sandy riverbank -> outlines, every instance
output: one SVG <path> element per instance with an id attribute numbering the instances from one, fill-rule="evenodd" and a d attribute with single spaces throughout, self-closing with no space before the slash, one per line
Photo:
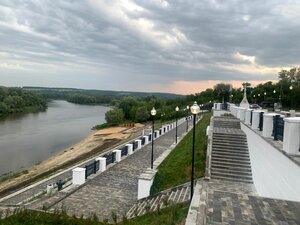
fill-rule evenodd
<path id="1" fill-rule="evenodd" d="M 64 150 L 52 157 L 44 161 L 39 164 L 32 167 L 26 171 L 26 174 L 21 174 L 20 176 L 11 178 L 1 182 L 0 185 L 0 195 L 2 195 L 9 191 L 25 186 L 37 180 L 39 180 L 56 172 L 59 170 L 67 168 L 77 163 L 102 152 L 108 150 L 116 145 L 120 144 L 126 140 L 132 138 L 136 137 L 140 135 L 144 125 L 140 124 L 136 124 L 134 128 L 122 127 L 118 127 L 108 128 L 96 131 L 91 134 L 83 140 L 76 144 Z"/>

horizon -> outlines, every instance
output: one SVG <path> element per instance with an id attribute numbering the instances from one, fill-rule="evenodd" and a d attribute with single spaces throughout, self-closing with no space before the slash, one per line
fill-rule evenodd
<path id="1" fill-rule="evenodd" d="M 117 91 L 173 93 L 184 95 L 198 93 L 219 83 L 231 83 L 235 88 L 242 87 L 242 82 L 250 82 L 252 86 L 269 81 L 278 82 L 278 72 L 283 69 L 289 69 L 299 65 L 299 30 L 295 28 L 300 26 L 300 2 L 268 0 L 262 4 L 260 1 L 247 2 L 239 1 L 200 1 L 192 0 L 187 2 L 158 0 L 146 1 L 142 0 L 106 1 L 89 0 L 77 2 L 67 1 L 54 1 L 16 2 L 5 0 L 0 3 L 0 84 L 6 86 L 48 86 Z"/>

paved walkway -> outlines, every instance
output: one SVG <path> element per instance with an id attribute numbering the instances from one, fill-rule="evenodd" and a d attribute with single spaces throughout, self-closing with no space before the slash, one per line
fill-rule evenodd
<path id="1" fill-rule="evenodd" d="M 110 218 L 112 212 L 116 212 L 120 216 L 124 215 L 137 199 L 138 178 L 140 174 L 144 172 L 150 165 L 151 147 L 151 143 L 126 158 L 126 159 L 109 168 L 109 169 L 90 180 L 79 189 L 51 208 L 52 210 L 56 208 L 59 209 L 63 208 L 71 215 L 82 216 L 80 215 L 89 216 L 95 213 L 100 219 Z M 161 154 L 175 142 L 175 128 L 154 141 L 154 159 L 158 158 Z M 178 128 L 178 136 L 180 136 L 186 131 L 186 123 L 182 123 Z"/>
<path id="2" fill-rule="evenodd" d="M 288 201 L 272 199 L 260 197 L 256 195 L 253 185 L 239 182 L 231 182 L 216 180 L 207 181 L 208 187 L 207 218 L 207 224 L 215 225 L 218 224 L 246 224 L 269 225 L 273 224 L 286 225 L 295 225 L 300 224 L 300 203 Z"/>

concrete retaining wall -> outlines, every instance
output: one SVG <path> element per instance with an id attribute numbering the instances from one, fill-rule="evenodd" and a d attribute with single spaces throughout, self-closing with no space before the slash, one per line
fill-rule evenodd
<path id="1" fill-rule="evenodd" d="M 247 137 L 248 144 L 252 170 L 253 180 L 257 191 L 260 196 L 281 199 L 295 201 L 300 201 L 300 181 L 299 177 L 300 173 L 300 167 L 294 162 L 281 152 L 270 144 L 262 137 L 254 131 L 242 123 L 241 124 L 242 130 L 246 133 Z"/>

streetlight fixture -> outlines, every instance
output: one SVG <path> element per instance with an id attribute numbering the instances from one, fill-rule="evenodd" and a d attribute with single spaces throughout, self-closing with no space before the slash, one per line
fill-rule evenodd
<path id="1" fill-rule="evenodd" d="M 186 132 L 188 132 L 188 112 L 190 107 L 188 105 L 186 108 L 187 113 L 186 114 L 186 120 L 187 124 L 186 128 Z"/>
<path id="2" fill-rule="evenodd" d="M 288 88 L 291 90 L 293 90 L 293 86 L 292 85 Z"/>
<path id="3" fill-rule="evenodd" d="M 268 93 L 264 92 L 264 101 L 265 99 L 267 94 Z"/>
<path id="4" fill-rule="evenodd" d="M 193 135 L 192 152 L 192 166 L 191 183 L 191 188 L 190 201 L 192 200 L 194 189 L 194 164 L 195 158 L 194 160 L 195 150 L 195 133 L 196 119 L 196 115 L 200 112 L 200 108 L 196 101 L 195 101 L 193 105 L 193 106 L 190 107 L 191 111 L 191 112 L 193 115 Z"/>
<path id="5" fill-rule="evenodd" d="M 162 119 L 165 114 L 166 113 L 162 113 L 161 116 L 161 128 L 162 126 Z"/>
<path id="6" fill-rule="evenodd" d="M 153 169 L 154 154 L 153 150 L 154 152 L 154 119 L 157 112 L 154 107 L 153 107 L 151 111 L 152 119 L 152 143 L 151 158 L 151 169 Z"/>
<path id="7" fill-rule="evenodd" d="M 178 133 L 178 127 L 177 129 L 178 121 L 178 115 L 179 107 L 178 106 L 175 108 L 176 112 L 176 143 L 177 145 Z"/>
<path id="8" fill-rule="evenodd" d="M 273 91 L 274 95 L 276 92 L 275 88 Z"/>

